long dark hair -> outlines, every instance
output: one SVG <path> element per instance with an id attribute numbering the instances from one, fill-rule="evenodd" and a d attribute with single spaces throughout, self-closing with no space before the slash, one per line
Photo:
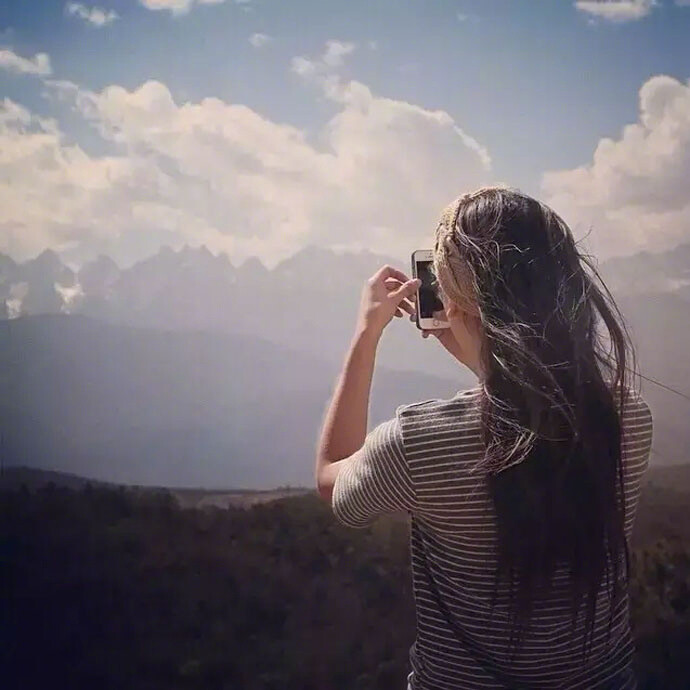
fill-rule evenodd
<path id="1" fill-rule="evenodd" d="M 482 340 L 480 356 L 482 367 L 481 423 L 486 452 L 483 465 L 497 518 L 498 554 L 495 595 L 501 580 L 507 581 L 512 618 L 511 649 L 520 643 L 539 591 L 547 591 L 559 566 L 567 565 L 572 593 L 573 631 L 584 604 L 583 654 L 590 649 L 594 632 L 597 600 L 604 582 L 609 591 L 609 635 L 614 610 L 629 575 L 629 552 L 626 538 L 622 459 L 622 413 L 632 385 L 626 374 L 634 369 L 635 351 L 622 315 L 589 256 L 579 251 L 567 223 L 549 207 L 514 188 L 485 187 L 459 198 L 446 209 L 436 234 L 433 269 L 442 292 L 481 322 Z M 609 336 L 605 339 L 599 327 L 602 321 Z"/>

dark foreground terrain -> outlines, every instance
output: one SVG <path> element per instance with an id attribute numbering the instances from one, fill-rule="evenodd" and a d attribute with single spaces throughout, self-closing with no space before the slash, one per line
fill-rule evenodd
<path id="1" fill-rule="evenodd" d="M 231 500 L 203 502 L 203 496 L 75 482 L 4 482 L 0 491 L 1 681 L 4 689 L 113 688 L 133 690 L 221 689 L 228 690 L 395 690 L 403 687 L 415 622 L 409 570 L 408 525 L 405 516 L 386 517 L 363 531 L 342 527 L 313 492 L 276 498 L 269 494 L 238 505 Z M 651 471 L 637 517 L 632 610 L 638 648 L 636 663 L 642 688 L 690 689 L 690 573 L 689 466 Z"/>

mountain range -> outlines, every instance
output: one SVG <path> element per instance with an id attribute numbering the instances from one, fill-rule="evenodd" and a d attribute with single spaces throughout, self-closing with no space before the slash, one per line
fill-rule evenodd
<path id="1" fill-rule="evenodd" d="M 320 425 L 353 330 L 362 285 L 384 263 L 400 263 L 371 253 L 340 253 L 309 245 L 269 271 L 256 256 L 235 267 L 224 254 L 216 256 L 205 248 L 161 249 L 156 255 L 123 270 L 105 255 L 74 271 L 49 249 L 25 264 L 0 255 L 0 387 L 2 457 L 5 463 L 65 471 L 110 481 L 177 486 L 257 488 L 311 484 L 311 463 Z M 637 347 L 643 390 L 655 417 L 654 463 L 688 462 L 690 401 L 648 381 L 652 378 L 690 396 L 690 247 L 687 243 L 670 252 L 611 259 L 597 267 L 625 316 Z M 370 427 L 392 415 L 398 404 L 449 395 L 476 384 L 474 375 L 455 361 L 433 339 L 423 340 L 414 325 L 406 319 L 394 319 L 381 340 L 370 406 Z"/>
<path id="2" fill-rule="evenodd" d="M 270 270 L 255 256 L 235 267 L 225 254 L 213 255 L 206 247 L 184 247 L 177 251 L 165 246 L 158 253 L 121 270 L 110 257 L 101 256 L 74 271 L 62 262 L 56 252 L 48 249 L 33 259 L 20 264 L 0 253 L 0 318 L 45 314 L 81 314 L 118 324 L 179 331 L 197 330 L 254 335 L 334 362 L 340 359 L 351 334 L 363 282 L 384 263 L 399 265 L 394 259 L 366 251 L 359 253 L 339 253 L 310 244 Z M 690 302 L 690 242 L 664 253 L 641 252 L 632 256 L 609 259 L 597 267 L 613 294 L 622 301 L 653 296 Z M 395 369 L 423 371 L 440 376 L 457 376 L 455 363 L 429 355 L 429 347 L 407 322 L 402 329 L 397 323 L 382 347 L 387 366 Z M 635 321 L 634 304 L 629 315 Z M 408 274 L 410 267 L 398 266 Z"/>

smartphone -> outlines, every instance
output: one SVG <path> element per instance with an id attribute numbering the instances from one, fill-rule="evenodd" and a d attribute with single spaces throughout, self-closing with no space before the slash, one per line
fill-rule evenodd
<path id="1" fill-rule="evenodd" d="M 420 278 L 422 282 L 417 291 L 416 299 L 415 320 L 418 329 L 430 329 L 449 328 L 450 324 L 447 319 L 442 302 L 439 296 L 435 276 L 432 269 L 433 259 L 433 250 L 420 249 L 413 252 L 411 256 L 412 274 L 413 278 Z"/>

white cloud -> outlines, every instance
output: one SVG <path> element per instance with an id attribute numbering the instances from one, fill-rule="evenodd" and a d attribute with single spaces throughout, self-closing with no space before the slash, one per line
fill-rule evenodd
<path id="1" fill-rule="evenodd" d="M 325 43 L 325 48 L 321 55 L 317 58 L 308 58 L 304 56 L 298 56 L 293 58 L 291 62 L 291 70 L 301 77 L 308 79 L 323 79 L 325 75 L 333 73 L 336 69 L 344 64 L 344 58 L 355 50 L 356 46 L 352 43 L 335 40 L 330 40 Z"/>
<path id="2" fill-rule="evenodd" d="M 80 3 L 74 2 L 69 2 L 65 7 L 65 11 L 69 14 L 78 17 L 87 23 L 100 28 L 115 21 L 119 16 L 114 10 L 108 10 L 98 7 L 88 7 Z"/>
<path id="3" fill-rule="evenodd" d="M 543 177 L 542 186 L 550 204 L 563 215 L 566 221 L 587 230 L 591 225 L 592 233 L 588 238 L 597 255 L 623 255 L 646 249 L 660 251 L 690 240 L 690 197 L 687 190 L 690 177 L 690 79 L 686 84 L 669 76 L 661 75 L 650 78 L 639 90 L 639 121 L 626 125 L 617 139 L 603 138 L 597 144 L 591 163 L 569 170 L 547 172 Z"/>
<path id="4" fill-rule="evenodd" d="M 198 4 L 205 5 L 222 4 L 226 0 L 140 0 L 140 3 L 145 7 L 151 10 L 167 10 L 176 15 L 187 13 L 191 9 L 193 5 Z M 244 4 L 238 2 L 235 0 L 236 4 Z"/>
<path id="5" fill-rule="evenodd" d="M 649 14 L 655 6 L 659 6 L 657 0 L 578 0 L 575 4 L 576 8 L 591 15 L 613 22 L 623 22 L 641 19 Z"/>
<path id="6" fill-rule="evenodd" d="M 95 209 L 98 204 L 99 192 L 109 189 L 124 172 L 128 165 L 126 161 L 107 157 L 92 159 L 78 147 L 65 144 L 56 121 L 35 116 L 25 108 L 6 98 L 0 104 L 0 245 L 3 249 L 26 256 L 36 254 L 47 246 L 61 246 L 66 243 L 78 241 L 85 232 L 96 233 L 102 232 L 101 228 L 90 225 L 99 219 Z"/>
<path id="7" fill-rule="evenodd" d="M 316 75 L 317 71 L 317 63 L 302 56 L 292 57 L 291 66 L 291 70 L 295 73 L 302 77 L 308 77 Z"/>
<path id="8" fill-rule="evenodd" d="M 18 55 L 11 50 L 7 49 L 0 49 L 0 69 L 4 69 L 11 72 L 44 76 L 50 75 L 52 71 L 49 55 L 43 53 L 38 53 L 32 58 L 25 58 Z"/>
<path id="9" fill-rule="evenodd" d="M 342 65 L 344 61 L 344 57 L 355 51 L 355 44 L 348 42 L 343 42 L 335 40 L 329 40 L 326 44 L 326 49 L 323 54 L 322 59 L 324 64 L 330 67 L 338 67 Z"/>
<path id="10" fill-rule="evenodd" d="M 256 48 L 261 48 L 272 40 L 272 38 L 266 34 L 262 33 L 255 33 L 250 36 L 249 41 L 252 46 Z"/>
<path id="11" fill-rule="evenodd" d="M 132 90 L 115 85 L 93 93 L 68 82 L 47 81 L 50 91 L 69 101 L 115 148 L 117 155 L 93 156 L 66 142 L 55 122 L 43 121 L 7 99 L 0 115 L 0 249 L 20 257 L 33 255 L 46 246 L 69 251 L 73 257 L 135 245 L 162 234 L 195 244 L 204 243 L 215 251 L 226 251 L 239 261 L 249 254 L 259 254 L 269 266 L 309 242 L 357 247 L 406 256 L 409 247 L 430 241 L 440 209 L 462 191 L 489 181 L 490 161 L 487 151 L 461 129 L 448 113 L 374 95 L 366 85 L 325 74 L 316 83 L 338 112 L 312 137 L 292 126 L 270 120 L 246 106 L 208 97 L 198 102 L 177 103 L 164 83 L 149 81 Z"/>

